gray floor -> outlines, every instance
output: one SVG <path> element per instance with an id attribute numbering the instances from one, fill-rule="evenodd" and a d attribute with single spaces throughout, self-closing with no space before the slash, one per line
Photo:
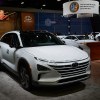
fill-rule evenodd
<path id="1" fill-rule="evenodd" d="M 28 92 L 21 88 L 15 77 L 11 77 L 11 74 L 7 72 L 1 71 L 0 72 L 0 100 L 100 100 L 100 61 L 94 61 L 93 60 L 91 69 L 92 71 L 91 78 L 85 81 L 73 84 L 57 87 L 44 87 L 34 88 L 32 92 Z"/>

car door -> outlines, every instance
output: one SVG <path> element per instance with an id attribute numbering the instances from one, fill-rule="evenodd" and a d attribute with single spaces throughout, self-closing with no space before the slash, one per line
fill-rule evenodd
<path id="1" fill-rule="evenodd" d="M 16 46 L 16 42 L 19 42 L 17 41 L 19 40 L 16 41 L 15 38 L 17 38 L 17 34 L 12 33 L 8 33 L 10 34 L 6 34 L 3 38 L 5 39 L 1 39 L 1 42 L 3 42 L 1 47 L 2 51 L 2 56 L 4 60 L 4 63 L 7 63 L 14 64 L 15 60 L 15 56 Z"/>
<path id="2" fill-rule="evenodd" d="M 5 62 L 7 61 L 7 56 L 9 48 L 10 40 L 10 36 L 11 35 L 7 34 L 5 35 L 1 38 L 1 41 L 0 46 L 2 57 L 2 61 Z"/>

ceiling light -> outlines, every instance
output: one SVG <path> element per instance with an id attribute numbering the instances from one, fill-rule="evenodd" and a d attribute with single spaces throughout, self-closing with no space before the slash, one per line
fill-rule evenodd
<path id="1" fill-rule="evenodd" d="M 57 0 L 58 2 L 62 0 Z"/>
<path id="2" fill-rule="evenodd" d="M 47 5 L 44 4 L 41 6 L 45 7 Z"/>
<path id="3" fill-rule="evenodd" d="M 21 2 L 22 6 L 24 3 L 25 2 Z"/>

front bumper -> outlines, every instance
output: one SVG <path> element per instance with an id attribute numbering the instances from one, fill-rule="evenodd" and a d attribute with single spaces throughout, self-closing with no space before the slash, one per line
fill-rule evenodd
<path id="1" fill-rule="evenodd" d="M 54 86 L 67 84 L 76 82 L 85 80 L 89 78 L 90 76 L 90 74 L 83 74 L 85 75 L 81 75 L 68 78 L 60 78 L 57 80 L 47 80 L 49 81 L 45 80 L 39 80 L 38 83 L 40 85 L 45 85 L 49 86 L 50 85 Z"/>
<path id="2" fill-rule="evenodd" d="M 72 67 L 73 63 L 77 64 L 76 63 L 76 62 L 65 63 L 61 63 L 51 64 L 52 65 L 48 64 L 47 65 L 45 64 L 43 65 L 43 62 L 42 65 L 46 67 L 50 69 L 51 70 L 43 71 L 38 71 L 38 74 L 36 82 L 37 83 L 40 85 L 61 85 L 75 82 L 85 80 L 89 78 L 91 73 L 90 70 L 90 64 L 89 59 L 84 59 L 86 60 L 78 61 L 77 60 L 78 66 L 75 67 L 74 65 L 75 68 Z"/>

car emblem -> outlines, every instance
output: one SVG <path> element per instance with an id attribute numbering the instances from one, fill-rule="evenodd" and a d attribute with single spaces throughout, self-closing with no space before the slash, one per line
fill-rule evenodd
<path id="1" fill-rule="evenodd" d="M 78 63 L 73 63 L 72 66 L 74 68 L 78 67 Z"/>

